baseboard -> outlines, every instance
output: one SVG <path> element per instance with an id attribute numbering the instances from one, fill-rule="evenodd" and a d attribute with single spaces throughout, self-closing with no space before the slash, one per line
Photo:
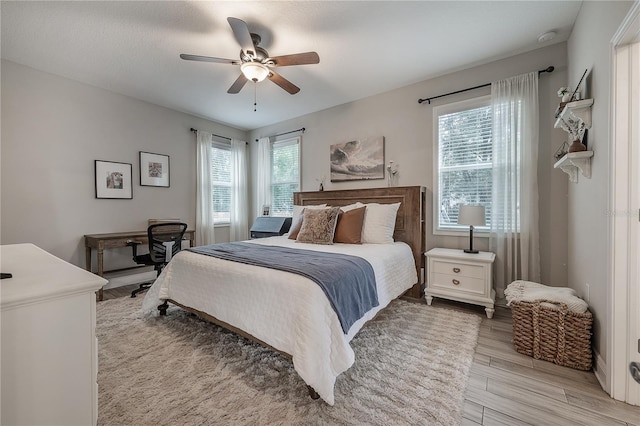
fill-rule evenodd
<path id="1" fill-rule="evenodd" d="M 110 289 L 119 287 L 124 286 L 146 282 L 154 281 L 156 277 L 156 273 L 154 270 L 139 272 L 135 273 L 123 274 L 108 274 L 104 277 L 109 281 L 102 289 Z"/>
<path id="2" fill-rule="evenodd" d="M 609 388 L 609 384 L 607 372 L 607 364 L 597 351 L 594 350 L 594 360 L 595 360 L 593 368 L 594 373 L 603 390 L 609 394 L 611 393 Z"/>

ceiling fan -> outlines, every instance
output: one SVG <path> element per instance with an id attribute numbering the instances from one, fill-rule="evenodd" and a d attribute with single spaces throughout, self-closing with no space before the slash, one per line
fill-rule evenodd
<path id="1" fill-rule="evenodd" d="M 181 59 L 188 60 L 240 65 L 241 73 L 226 93 L 237 94 L 249 80 L 259 82 L 267 78 L 292 95 L 301 91 L 298 87 L 271 69 L 274 67 L 309 64 L 319 64 L 319 55 L 315 52 L 308 52 L 274 57 L 270 57 L 266 50 L 258 46 L 262 38 L 258 34 L 250 33 L 247 24 L 241 19 L 230 17 L 227 18 L 234 35 L 241 48 L 239 60 L 184 54 L 180 54 Z"/>

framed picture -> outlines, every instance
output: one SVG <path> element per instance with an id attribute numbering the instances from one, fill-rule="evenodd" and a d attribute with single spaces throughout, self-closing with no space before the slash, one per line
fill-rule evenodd
<path id="1" fill-rule="evenodd" d="M 95 194 L 96 198 L 111 199 L 132 199 L 132 164 L 99 160 L 95 160 Z"/>
<path id="2" fill-rule="evenodd" d="M 331 182 L 335 182 L 357 180 L 384 179 L 384 137 L 381 136 L 372 138 L 331 145 L 330 150 L 331 174 Z"/>
<path id="3" fill-rule="evenodd" d="M 165 155 L 145 152 L 140 151 L 140 185 L 143 186 L 170 187 L 170 167 L 169 156 Z"/>

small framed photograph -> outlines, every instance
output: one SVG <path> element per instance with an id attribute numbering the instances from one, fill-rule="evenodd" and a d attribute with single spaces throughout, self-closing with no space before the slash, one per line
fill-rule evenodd
<path id="1" fill-rule="evenodd" d="M 165 155 L 145 152 L 140 151 L 140 186 L 170 187 L 170 163 L 169 156 Z"/>
<path id="2" fill-rule="evenodd" d="M 95 197 L 101 199 L 132 199 L 132 164 L 99 160 L 95 160 Z"/>

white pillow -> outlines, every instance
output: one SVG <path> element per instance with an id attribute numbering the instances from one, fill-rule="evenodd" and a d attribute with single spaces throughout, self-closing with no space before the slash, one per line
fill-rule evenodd
<path id="1" fill-rule="evenodd" d="M 393 235 L 395 227 L 396 217 L 400 202 L 392 204 L 384 204 L 372 203 L 366 204 L 366 208 L 362 233 L 362 243 L 372 243 L 381 244 L 394 242 Z"/>
<path id="2" fill-rule="evenodd" d="M 305 208 L 312 209 L 320 209 L 326 207 L 326 202 L 325 204 L 315 205 L 309 205 L 305 206 L 295 205 L 293 207 L 292 220 L 290 230 L 296 229 L 296 225 L 300 229 L 300 223 L 303 219 L 302 212 Z"/>
<path id="3" fill-rule="evenodd" d="M 343 212 L 345 212 L 358 208 L 365 206 L 366 205 L 360 202 L 357 202 L 355 203 L 340 207 Z"/>

